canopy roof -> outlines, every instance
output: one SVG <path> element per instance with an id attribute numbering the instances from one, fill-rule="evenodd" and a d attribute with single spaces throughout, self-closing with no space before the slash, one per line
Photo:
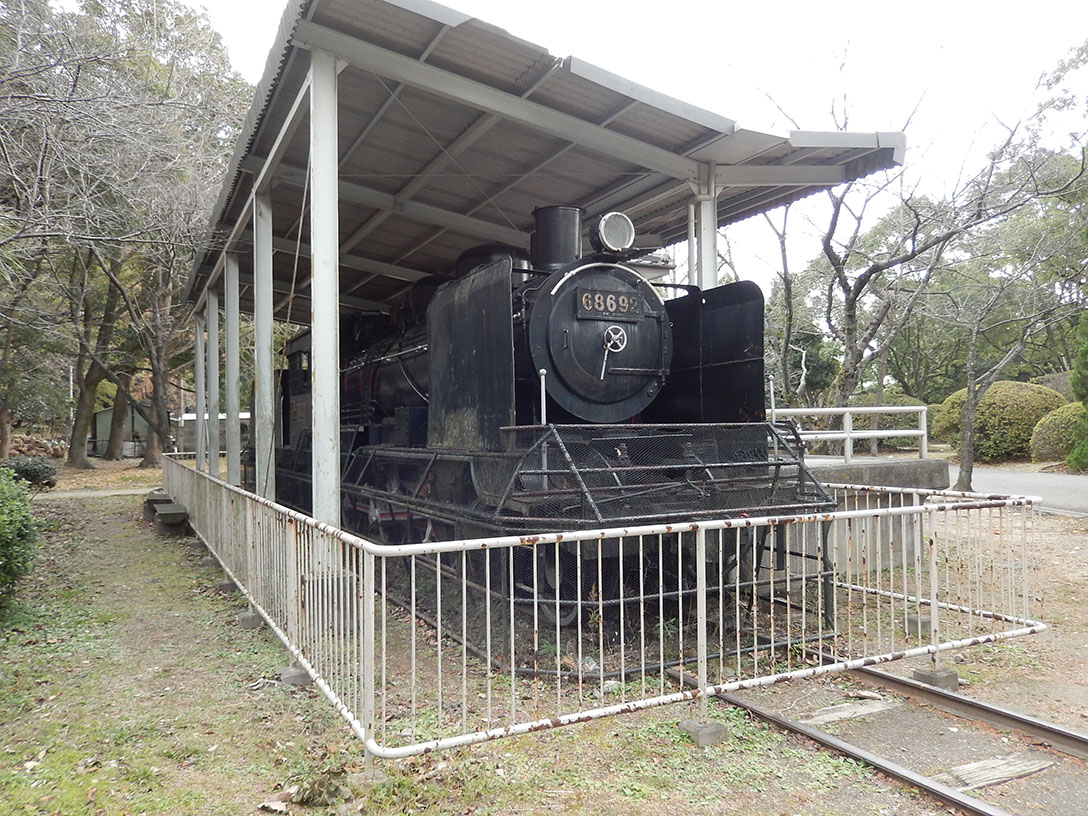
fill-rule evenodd
<path id="1" fill-rule="evenodd" d="M 485 242 L 528 248 L 533 208 L 554 204 L 583 207 L 588 220 L 613 209 L 625 212 L 635 223 L 642 247 L 664 246 L 686 238 L 692 187 L 712 175 L 717 185 L 717 214 L 720 227 L 901 162 L 906 142 L 902 133 L 791 132 L 787 138 L 738 128 L 732 120 L 653 91 L 573 57 L 561 59 L 498 28 L 427 0 L 290 0 L 236 149 L 211 222 L 220 245 L 239 253 L 243 309 L 251 309 L 252 257 L 252 196 L 256 186 L 271 189 L 276 317 L 309 322 L 309 218 L 306 208 L 309 151 L 308 50 L 333 53 L 344 65 L 339 77 L 340 289 L 342 308 L 381 310 L 415 281 L 432 274 L 448 274 L 462 251 Z M 187 296 L 199 302 L 210 281 L 217 286 L 222 260 L 218 248 L 197 259 L 188 282 Z"/>

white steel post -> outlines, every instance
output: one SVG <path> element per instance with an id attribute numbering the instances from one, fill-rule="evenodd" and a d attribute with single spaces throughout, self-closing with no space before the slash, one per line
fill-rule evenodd
<path id="1" fill-rule="evenodd" d="M 707 177 L 705 183 L 700 185 L 701 189 L 698 198 L 698 252 L 699 256 L 697 285 L 704 291 L 713 288 L 717 285 L 717 207 L 716 202 L 717 192 L 714 162 L 707 165 Z"/>
<path id="2" fill-rule="evenodd" d="M 274 422 L 274 385 L 272 324 L 273 305 L 272 278 L 272 216 L 270 195 L 265 190 L 254 197 L 254 234 L 255 398 L 254 415 L 251 419 L 251 433 L 254 440 L 256 483 L 257 494 L 270 499 L 275 499 Z"/>
<path id="3" fill-rule="evenodd" d="M 843 416 L 843 430 L 845 438 L 843 443 L 844 461 L 847 464 L 851 464 L 853 455 L 853 430 L 852 413 L 846 410 Z"/>
<path id="4" fill-rule="evenodd" d="M 311 55 L 310 127 L 312 280 L 311 349 L 310 362 L 312 386 L 312 517 L 338 527 L 340 522 L 339 313 L 338 145 L 337 74 L 335 57 L 315 50 Z"/>
<path id="5" fill-rule="evenodd" d="M 209 409 L 208 432 L 208 473 L 215 477 L 219 478 L 220 427 L 219 423 L 220 403 L 219 314 L 219 302 L 218 293 L 213 289 L 209 289 L 207 293 L 206 307 L 207 335 L 207 365 L 206 369 Z"/>
<path id="6" fill-rule="evenodd" d="M 203 315 L 197 314 L 194 318 L 195 345 L 194 352 L 194 378 L 196 404 L 194 409 L 196 421 L 195 427 L 196 441 L 196 470 L 201 471 L 206 469 L 206 422 L 205 417 L 206 407 L 205 340 Z"/>
<path id="7" fill-rule="evenodd" d="M 927 407 L 921 407 L 919 414 L 919 429 L 920 433 L 919 442 L 919 456 L 922 460 L 928 458 L 928 430 Z"/>
<path id="8" fill-rule="evenodd" d="M 238 486 L 241 482 L 240 463 L 241 439 L 239 414 L 240 410 L 240 395 L 239 391 L 240 365 L 239 271 L 237 257 L 232 253 L 227 253 L 225 260 L 224 281 L 225 293 L 225 331 L 226 448 L 227 483 Z"/>
<path id="9" fill-rule="evenodd" d="M 707 602 L 706 547 L 706 531 L 701 527 L 696 531 L 697 633 L 697 666 L 699 690 L 698 710 L 699 719 L 705 722 L 708 718 L 706 691 L 708 684 Z M 724 531 L 719 531 L 718 536 L 724 535 Z"/>
<path id="10" fill-rule="evenodd" d="M 698 258 L 697 229 L 697 209 L 694 202 L 689 202 L 687 210 L 687 278 L 686 282 L 690 285 L 695 284 L 698 278 L 697 274 Z"/>

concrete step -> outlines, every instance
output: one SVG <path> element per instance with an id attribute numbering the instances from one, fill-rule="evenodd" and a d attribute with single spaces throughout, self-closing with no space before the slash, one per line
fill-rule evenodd
<path id="1" fill-rule="evenodd" d="M 171 502 L 171 503 L 156 504 L 155 508 L 156 520 L 166 525 L 178 525 L 187 522 L 188 518 L 188 512 L 185 506 Z"/>

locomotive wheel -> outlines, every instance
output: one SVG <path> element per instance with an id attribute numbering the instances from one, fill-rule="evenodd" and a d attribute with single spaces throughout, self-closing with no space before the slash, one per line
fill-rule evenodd
<path id="1" fill-rule="evenodd" d="M 537 578 L 540 588 L 537 593 L 537 607 L 542 617 L 553 624 L 557 622 L 561 626 L 569 625 L 577 619 L 579 608 L 577 603 L 578 593 L 574 556 L 560 551 L 559 570 L 556 569 L 554 547 L 545 546 L 537 550 L 536 557 Z M 558 609 L 556 602 L 559 597 Z"/>

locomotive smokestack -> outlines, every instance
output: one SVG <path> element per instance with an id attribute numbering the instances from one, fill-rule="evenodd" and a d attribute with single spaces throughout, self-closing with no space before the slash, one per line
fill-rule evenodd
<path id="1" fill-rule="evenodd" d="M 531 242 L 531 256 L 533 267 L 540 270 L 553 271 L 581 258 L 581 222 L 582 212 L 580 208 L 565 206 L 539 207 L 533 211 L 534 221 L 534 229 Z"/>

